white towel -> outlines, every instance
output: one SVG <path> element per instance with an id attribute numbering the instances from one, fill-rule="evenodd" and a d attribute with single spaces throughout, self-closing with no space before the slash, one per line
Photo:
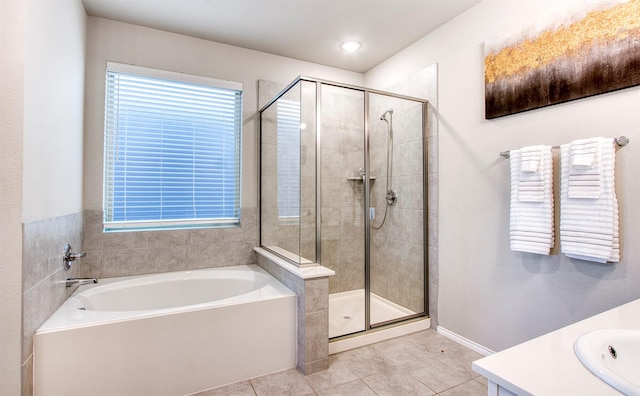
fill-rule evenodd
<path id="1" fill-rule="evenodd" d="M 615 190 L 615 150 L 613 138 L 594 138 L 576 141 L 561 146 L 561 193 L 560 236 L 562 252 L 569 257 L 584 260 L 603 263 L 619 261 L 619 230 L 618 205 Z"/>
<path id="2" fill-rule="evenodd" d="M 532 146 L 510 151 L 511 176 L 510 221 L 510 242 L 511 250 L 516 251 L 548 255 L 554 244 L 554 213 L 552 169 L 552 155 L 550 146 Z"/>
<path id="3" fill-rule="evenodd" d="M 569 146 L 569 160 L 570 164 L 568 180 L 568 196 L 571 198 L 599 198 L 602 191 L 602 167 L 601 163 L 602 149 L 598 140 L 594 139 L 584 139 L 571 142 Z"/>

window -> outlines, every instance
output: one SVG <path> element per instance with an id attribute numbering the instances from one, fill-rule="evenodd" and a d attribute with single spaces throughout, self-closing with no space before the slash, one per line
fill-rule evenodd
<path id="1" fill-rule="evenodd" d="M 288 219 L 297 221 L 300 215 L 300 130 L 301 126 L 300 103 L 295 101 L 280 99 L 277 105 L 277 174 L 278 178 L 277 191 L 278 217 L 282 220 Z"/>
<path id="2" fill-rule="evenodd" d="M 108 62 L 106 78 L 105 113 L 104 197 L 104 230 L 164 228 L 227 225 L 237 225 L 239 221 L 242 106 L 242 84 Z"/>

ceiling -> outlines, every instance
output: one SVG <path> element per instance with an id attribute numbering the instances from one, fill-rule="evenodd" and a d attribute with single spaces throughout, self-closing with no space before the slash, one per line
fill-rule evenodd
<path id="1" fill-rule="evenodd" d="M 191 36 L 231 45 L 358 72 L 364 73 L 479 2 L 481 0 L 82 0 L 88 15 L 109 19 Z M 363 44 L 356 53 L 346 53 L 339 48 L 339 44 L 346 40 L 358 40 Z"/>

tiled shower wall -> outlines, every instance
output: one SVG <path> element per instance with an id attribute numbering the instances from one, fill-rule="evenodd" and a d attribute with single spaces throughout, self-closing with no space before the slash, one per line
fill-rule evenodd
<path id="1" fill-rule="evenodd" d="M 23 277 L 22 350 L 22 387 L 24 395 L 31 395 L 33 391 L 32 375 L 33 371 L 33 336 L 36 329 L 52 314 L 58 309 L 75 288 L 66 288 L 65 279 L 69 277 L 77 277 L 81 271 L 82 265 L 79 260 L 74 263 L 69 271 L 63 271 L 62 258 L 65 243 L 70 243 L 75 251 L 82 251 L 83 213 L 77 213 L 69 215 L 27 223 L 23 223 L 23 252 L 22 269 Z"/>
<path id="2" fill-rule="evenodd" d="M 364 94 L 358 91 L 327 86 L 323 86 L 322 99 L 322 121 L 321 156 L 322 164 L 320 185 L 322 190 L 321 215 L 321 255 L 322 265 L 334 270 L 337 274 L 329 278 L 329 292 L 334 293 L 364 288 L 364 188 L 362 180 L 358 174 L 359 169 L 364 167 Z"/>
<path id="3" fill-rule="evenodd" d="M 438 254 L 438 131 L 438 65 L 434 64 L 384 89 L 408 96 L 428 99 L 427 132 L 426 150 L 427 192 L 427 222 L 428 286 L 428 300 L 429 304 L 428 311 L 432 327 L 436 328 L 438 321 L 438 285 L 439 281 L 438 272 L 439 263 Z"/>
<path id="4" fill-rule="evenodd" d="M 422 104 L 406 100 L 371 95 L 370 104 L 370 154 L 371 174 L 377 177 L 371 188 L 371 206 L 375 208 L 376 215 L 371 228 L 371 288 L 372 292 L 415 312 L 423 312 L 425 287 L 424 252 L 425 233 L 424 228 L 424 176 Z M 387 187 L 387 144 L 389 137 L 388 123 L 379 119 L 382 113 L 389 109 L 393 109 L 393 114 L 386 117 L 392 121 L 393 129 L 391 170 L 392 174 L 390 186 L 397 194 L 398 198 L 394 206 L 387 206 L 385 198 Z"/>

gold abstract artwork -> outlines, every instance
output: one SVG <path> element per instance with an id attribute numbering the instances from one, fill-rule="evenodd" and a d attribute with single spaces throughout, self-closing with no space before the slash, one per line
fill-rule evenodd
<path id="1" fill-rule="evenodd" d="M 640 84 L 640 0 L 605 0 L 575 2 L 573 8 L 537 21 L 529 28 L 518 34 L 505 35 L 485 44 L 485 111 L 487 119 L 499 117 L 624 88 Z"/>

